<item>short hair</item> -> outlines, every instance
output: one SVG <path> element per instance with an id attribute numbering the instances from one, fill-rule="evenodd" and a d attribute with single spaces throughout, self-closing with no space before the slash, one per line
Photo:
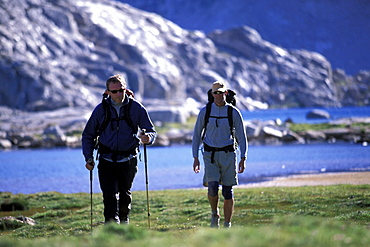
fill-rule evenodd
<path id="1" fill-rule="evenodd" d="M 119 74 L 115 75 L 114 75 L 108 78 L 106 82 L 106 88 L 109 89 L 109 85 L 112 83 L 121 83 L 126 89 L 126 81 L 124 77 Z"/>

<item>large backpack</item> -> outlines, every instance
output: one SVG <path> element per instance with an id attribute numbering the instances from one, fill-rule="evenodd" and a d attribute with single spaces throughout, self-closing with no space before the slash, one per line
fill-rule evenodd
<path id="1" fill-rule="evenodd" d="M 228 93 L 226 96 L 226 102 L 231 104 L 233 106 L 228 106 L 228 114 L 227 116 L 230 128 L 230 132 L 234 139 L 234 133 L 233 128 L 234 130 L 233 124 L 233 120 L 232 116 L 233 108 L 236 107 L 236 97 L 235 99 L 236 94 L 233 90 L 227 89 Z M 206 105 L 206 110 L 204 124 L 204 128 L 202 136 L 202 140 L 203 140 L 206 132 L 208 122 L 210 117 L 219 119 L 223 118 L 227 118 L 226 117 L 222 117 L 210 116 L 211 110 L 211 106 L 214 101 L 214 99 L 212 95 L 212 91 L 211 89 L 207 92 L 208 98 L 208 102 Z"/>

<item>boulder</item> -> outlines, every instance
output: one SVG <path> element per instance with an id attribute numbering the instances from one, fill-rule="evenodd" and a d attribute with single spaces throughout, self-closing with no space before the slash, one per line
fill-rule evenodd
<path id="1" fill-rule="evenodd" d="M 0 217 L 0 230 L 3 230 L 16 229 L 25 225 L 36 225 L 36 221 L 31 218 L 27 217 L 21 217 L 23 216 L 17 217 L 10 216 Z"/>
<path id="2" fill-rule="evenodd" d="M 280 139 L 284 142 L 295 142 L 297 143 L 304 144 L 305 142 L 304 138 L 303 138 L 298 134 L 290 130 L 286 130 L 288 131 L 284 132 L 284 136 Z"/>
<path id="3" fill-rule="evenodd" d="M 331 117 L 330 113 L 326 112 L 328 111 L 317 109 L 315 109 L 310 111 L 306 114 L 306 118 L 309 119 L 330 119 Z"/>
<path id="4" fill-rule="evenodd" d="M 5 139 L 0 139 L 0 149 L 10 149 L 12 148 L 12 144 L 9 140 Z"/>
<path id="5" fill-rule="evenodd" d="M 166 134 L 167 137 L 170 142 L 171 143 L 175 143 L 182 144 L 191 143 L 192 139 L 192 133 L 194 132 L 187 130 L 189 131 L 178 129 L 170 129 Z"/>
<path id="6" fill-rule="evenodd" d="M 153 145 L 154 146 L 160 146 L 164 147 L 165 146 L 169 146 L 171 144 L 169 139 L 166 135 L 160 134 L 158 134 L 156 139 Z"/>
<path id="7" fill-rule="evenodd" d="M 282 138 L 284 135 L 284 131 L 283 131 L 279 129 L 274 126 L 266 126 L 262 127 L 262 129 L 265 135 L 272 136 L 278 138 Z"/>
<path id="8" fill-rule="evenodd" d="M 184 106 L 159 105 L 155 105 L 157 106 L 148 106 L 147 109 L 149 113 L 150 117 L 153 122 L 168 123 L 179 123 L 183 124 L 186 123 L 187 119 L 190 115 L 189 109 L 188 109 Z"/>
<path id="9" fill-rule="evenodd" d="M 305 132 L 301 135 L 307 140 L 318 141 L 325 141 L 326 139 L 326 134 L 324 132 L 320 131 L 317 131 L 309 130 Z"/>
<path id="10" fill-rule="evenodd" d="M 259 123 L 259 121 L 245 121 L 244 123 L 246 131 L 246 133 L 249 138 L 254 137 L 254 138 L 260 136 L 261 131 L 262 127 Z"/>
<path id="11" fill-rule="evenodd" d="M 64 133 L 60 127 L 59 125 L 51 125 L 45 129 L 43 133 L 45 135 L 49 138 L 54 139 L 58 141 L 65 141 L 66 139 L 66 137 Z"/>

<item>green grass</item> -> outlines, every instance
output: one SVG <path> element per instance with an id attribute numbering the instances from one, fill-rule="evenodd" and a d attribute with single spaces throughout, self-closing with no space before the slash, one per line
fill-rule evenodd
<path id="1" fill-rule="evenodd" d="M 147 205 L 145 191 L 134 191 L 130 225 L 101 225 L 103 207 L 101 194 L 93 194 L 93 233 L 90 232 L 90 194 L 85 193 L 73 194 L 63 194 L 52 192 L 27 195 L 21 194 L 0 193 L 0 201 L 27 201 L 27 211 L 0 212 L 0 216 L 25 216 L 33 218 L 38 223 L 34 226 L 23 226 L 19 228 L 0 231 L 0 246 L 160 246 L 316 246 L 370 246 L 370 185 L 338 185 L 332 186 L 259 188 L 235 189 L 235 210 L 233 220 L 233 227 L 229 230 L 208 228 L 210 212 L 205 190 L 178 190 L 150 191 L 150 219 L 151 229 L 148 229 Z"/>
<path id="2" fill-rule="evenodd" d="M 331 129 L 344 128 L 354 128 L 362 130 L 365 130 L 370 128 L 370 123 L 354 123 L 349 126 L 345 124 L 336 124 L 326 123 L 312 124 L 300 123 L 302 124 L 296 123 L 289 123 L 288 125 L 289 129 L 295 132 L 300 132 L 309 130 L 322 131 Z"/>

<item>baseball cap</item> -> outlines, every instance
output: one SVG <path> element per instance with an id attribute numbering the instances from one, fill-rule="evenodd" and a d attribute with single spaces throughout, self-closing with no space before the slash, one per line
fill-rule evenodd
<path id="1" fill-rule="evenodd" d="M 217 81 L 213 83 L 212 88 L 212 93 L 217 91 L 222 92 L 226 92 L 227 90 L 225 83 L 221 81 Z"/>

